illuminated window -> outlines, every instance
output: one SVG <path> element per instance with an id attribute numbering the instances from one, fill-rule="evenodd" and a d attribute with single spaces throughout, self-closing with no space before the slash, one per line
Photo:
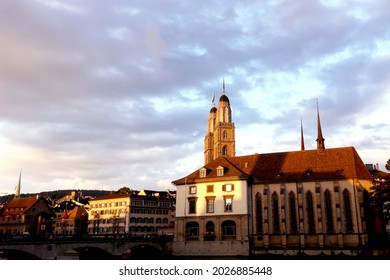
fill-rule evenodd
<path id="1" fill-rule="evenodd" d="M 227 184 L 222 186 L 222 190 L 225 192 L 229 192 L 234 191 L 234 185 L 232 184 Z"/>
<path id="2" fill-rule="evenodd" d="M 222 166 L 218 166 L 220 167 L 217 167 L 217 176 L 223 176 L 224 174 L 224 168 Z"/>
<path id="3" fill-rule="evenodd" d="M 232 212 L 233 210 L 232 204 L 233 200 L 233 196 L 226 196 L 224 197 L 225 205 L 225 212 Z"/>
<path id="4" fill-rule="evenodd" d="M 196 186 L 190 186 L 189 189 L 189 193 L 192 194 L 196 194 Z"/>

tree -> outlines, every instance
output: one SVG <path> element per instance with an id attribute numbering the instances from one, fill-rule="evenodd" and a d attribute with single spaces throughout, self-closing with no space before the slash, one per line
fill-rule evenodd
<path id="1" fill-rule="evenodd" d="M 386 170 L 390 171 L 390 159 L 388 160 L 387 161 L 387 162 L 385 166 Z"/>
<path id="2" fill-rule="evenodd" d="M 117 194 L 129 194 L 133 191 L 129 188 L 127 187 L 123 187 L 119 189 L 116 193 Z"/>
<path id="3" fill-rule="evenodd" d="M 390 174 L 388 173 L 377 170 L 372 172 L 373 178 L 373 184 L 370 189 L 369 200 L 369 209 L 370 223 L 371 223 L 370 227 L 375 245 L 373 246 L 385 246 L 387 243 L 386 224 L 389 222 L 387 212 L 387 207 L 384 206 L 390 202 Z M 389 160 L 388 163 L 390 164 Z"/>

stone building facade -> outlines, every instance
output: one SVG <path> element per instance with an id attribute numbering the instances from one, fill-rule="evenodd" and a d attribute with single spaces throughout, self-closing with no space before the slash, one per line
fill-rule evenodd
<path id="1" fill-rule="evenodd" d="M 192 256 L 242 256 L 271 254 L 284 255 L 296 255 L 300 253 L 311 255 L 344 253 L 348 255 L 361 253 L 368 241 L 365 211 L 365 195 L 372 184 L 372 178 L 355 149 L 351 147 L 326 149 L 321 127 L 318 109 L 318 127 L 317 150 L 304 150 L 304 145 L 300 151 L 237 156 L 233 153 L 212 154 L 209 143 L 214 142 L 214 147 L 227 147 L 227 151 L 234 151 L 235 144 L 229 145 L 223 141 L 224 137 L 211 140 L 214 116 L 220 116 L 220 107 L 225 112 L 231 112 L 230 108 L 219 106 L 210 110 L 208 128 L 205 138 L 205 165 L 194 172 L 173 182 L 177 189 L 177 204 L 174 247 L 174 254 Z M 224 91 L 219 102 L 231 106 Z M 224 127 L 234 127 L 230 114 Z M 221 134 L 233 139 L 234 130 Z"/>

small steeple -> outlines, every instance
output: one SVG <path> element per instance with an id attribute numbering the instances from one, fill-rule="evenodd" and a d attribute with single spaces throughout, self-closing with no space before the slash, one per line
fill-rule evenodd
<path id="1" fill-rule="evenodd" d="M 223 83 L 222 90 L 222 94 L 225 94 L 225 82 L 223 77 Z"/>
<path id="2" fill-rule="evenodd" d="M 321 126 L 320 119 L 319 109 L 318 102 L 318 98 L 316 98 L 317 102 L 317 119 L 318 135 L 316 140 L 317 142 L 317 150 L 322 151 L 325 149 L 325 145 L 324 143 L 325 139 L 323 138 Z"/>
<path id="3" fill-rule="evenodd" d="M 302 117 L 301 120 L 301 151 L 304 151 L 305 150 L 304 137 L 303 128 Z"/>

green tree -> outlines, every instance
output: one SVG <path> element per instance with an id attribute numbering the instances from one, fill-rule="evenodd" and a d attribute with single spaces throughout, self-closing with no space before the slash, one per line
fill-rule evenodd
<path id="1" fill-rule="evenodd" d="M 131 193 L 131 189 L 127 187 L 123 187 L 119 189 L 116 193 L 117 194 L 129 194 Z"/>

